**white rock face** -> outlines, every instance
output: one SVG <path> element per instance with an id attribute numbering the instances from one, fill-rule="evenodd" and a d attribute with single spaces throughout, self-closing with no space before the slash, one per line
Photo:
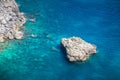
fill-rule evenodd
<path id="1" fill-rule="evenodd" d="M 5 41 L 4 36 L 3 34 L 0 34 L 0 42 L 4 42 Z"/>
<path id="2" fill-rule="evenodd" d="M 96 46 L 89 43 L 85 41 L 78 37 L 72 37 L 70 38 L 63 38 L 61 41 L 61 42 L 63 46 L 66 50 L 67 56 L 70 62 L 71 61 L 86 61 L 89 57 L 90 55 L 96 53 Z"/>
<path id="3" fill-rule="evenodd" d="M 17 39 L 22 39 L 23 37 L 23 32 L 19 31 L 20 32 L 16 32 L 15 37 Z"/>
<path id="4" fill-rule="evenodd" d="M 16 0 L 0 0 L 0 35 L 3 35 L 1 36 L 3 37 L 0 36 L 0 42 L 2 42 L 8 39 L 21 39 L 22 38 L 20 33 L 18 32 L 20 31 L 21 33 L 22 31 L 19 30 L 21 30 L 21 28 L 26 21 L 26 20 L 23 14 L 19 12 L 18 6 L 16 2 L 14 1 Z M 23 34 L 22 35 L 23 37 Z M 18 37 L 15 37 L 16 36 Z"/>

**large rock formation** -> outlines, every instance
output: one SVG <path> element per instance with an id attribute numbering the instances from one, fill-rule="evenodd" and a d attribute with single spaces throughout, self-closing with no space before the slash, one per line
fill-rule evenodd
<path id="1" fill-rule="evenodd" d="M 22 39 L 23 35 L 23 31 L 20 29 L 24 26 L 23 25 L 26 21 L 25 17 L 24 17 L 23 13 L 20 13 L 18 7 L 17 2 L 16 4 L 15 0 L 0 0 L 0 42 L 3 42 L 8 39 Z"/>
<path id="2" fill-rule="evenodd" d="M 90 55 L 96 53 L 96 46 L 89 43 L 85 41 L 78 37 L 72 37 L 70 38 L 63 38 L 61 41 L 61 42 L 63 46 L 66 50 L 67 56 L 70 62 L 71 61 L 86 61 L 89 57 Z"/>

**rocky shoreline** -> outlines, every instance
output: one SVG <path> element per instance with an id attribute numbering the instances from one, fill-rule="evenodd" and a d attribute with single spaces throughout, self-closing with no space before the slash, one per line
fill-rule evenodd
<path id="1" fill-rule="evenodd" d="M 61 41 L 61 45 L 62 43 L 63 48 L 65 48 L 67 55 L 67 59 L 68 57 L 69 61 L 73 62 L 74 61 L 86 61 L 89 57 L 91 55 L 96 53 L 96 46 L 89 43 L 78 37 L 73 37 L 69 38 L 63 38 Z"/>
<path id="2" fill-rule="evenodd" d="M 26 20 L 23 13 L 20 13 L 17 3 L 16 4 L 15 0 L 0 0 L 0 42 L 4 42 L 9 39 L 22 39 L 23 37 L 24 31 L 22 30 L 23 26 L 23 25 L 26 21 Z"/>

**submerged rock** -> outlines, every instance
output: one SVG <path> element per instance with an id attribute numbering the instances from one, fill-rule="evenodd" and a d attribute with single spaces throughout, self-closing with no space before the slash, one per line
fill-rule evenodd
<path id="1" fill-rule="evenodd" d="M 38 36 L 35 34 L 31 34 L 31 37 L 36 38 Z"/>
<path id="2" fill-rule="evenodd" d="M 73 37 L 69 38 L 63 38 L 61 41 L 62 46 L 66 49 L 67 56 L 70 62 L 71 61 L 86 61 L 89 57 L 91 54 L 95 54 L 96 52 L 96 46 L 89 43 L 78 37 Z"/>
<path id="3" fill-rule="evenodd" d="M 3 42 L 7 40 L 8 39 L 21 39 L 23 35 L 22 34 L 24 32 L 22 31 L 21 30 L 22 27 L 23 25 L 26 21 L 25 17 L 24 17 L 23 13 L 20 13 L 18 7 L 17 2 L 16 4 L 15 0 L 0 0 L 0 42 Z M 19 33 L 21 32 L 22 32 L 22 33 Z"/>
<path id="4" fill-rule="evenodd" d="M 31 22 L 35 22 L 37 20 L 34 18 L 28 20 Z"/>

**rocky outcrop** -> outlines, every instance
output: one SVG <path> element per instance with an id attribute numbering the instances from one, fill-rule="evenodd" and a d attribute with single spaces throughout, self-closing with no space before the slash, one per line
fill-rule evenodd
<path id="1" fill-rule="evenodd" d="M 24 33 L 21 29 L 23 25 L 26 21 L 25 17 L 24 17 L 23 13 L 20 13 L 18 7 L 17 2 L 16 4 L 15 0 L 0 0 L 0 42 L 3 42 L 8 39 L 22 39 L 23 35 L 23 33 Z"/>
<path id="2" fill-rule="evenodd" d="M 78 37 L 73 37 L 69 38 L 63 38 L 61 41 L 62 46 L 66 49 L 67 56 L 70 62 L 71 61 L 86 61 L 89 57 L 90 55 L 96 53 L 96 46 L 89 43 L 85 41 Z"/>

